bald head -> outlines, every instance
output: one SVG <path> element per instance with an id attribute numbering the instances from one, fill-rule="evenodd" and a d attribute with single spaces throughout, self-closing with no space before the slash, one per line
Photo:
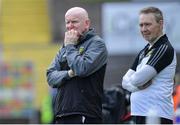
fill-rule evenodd
<path id="1" fill-rule="evenodd" d="M 65 17 L 69 16 L 74 15 L 86 20 L 89 19 L 88 14 L 86 10 L 80 7 L 74 7 L 72 8 L 71 8 L 66 12 Z"/>
<path id="2" fill-rule="evenodd" d="M 70 9 L 66 12 L 65 17 L 66 28 L 68 31 L 72 30 L 72 29 L 77 31 L 78 33 L 78 34 L 82 35 L 85 32 L 89 30 L 90 26 L 90 21 L 88 17 L 88 14 L 86 10 L 80 7 L 74 7 Z"/>

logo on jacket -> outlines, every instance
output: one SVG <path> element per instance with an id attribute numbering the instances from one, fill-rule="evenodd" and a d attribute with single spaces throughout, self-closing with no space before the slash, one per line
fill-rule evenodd
<path id="1" fill-rule="evenodd" d="M 150 50 L 146 55 L 146 57 L 151 56 L 154 50 L 154 49 Z"/>
<path id="2" fill-rule="evenodd" d="M 79 53 L 81 56 L 84 52 L 84 47 L 82 45 L 79 49 Z"/>

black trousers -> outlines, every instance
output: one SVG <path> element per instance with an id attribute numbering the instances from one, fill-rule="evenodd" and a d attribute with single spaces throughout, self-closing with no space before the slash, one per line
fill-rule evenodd
<path id="1" fill-rule="evenodd" d="M 102 123 L 102 119 L 101 118 L 97 118 L 89 117 L 81 115 L 70 115 L 68 116 L 56 117 L 56 124 L 101 124 Z"/>
<path id="2" fill-rule="evenodd" d="M 146 116 L 132 116 L 132 120 L 133 120 L 135 124 L 146 124 Z M 160 118 L 160 124 L 173 124 L 173 120 L 168 119 L 164 118 Z"/>

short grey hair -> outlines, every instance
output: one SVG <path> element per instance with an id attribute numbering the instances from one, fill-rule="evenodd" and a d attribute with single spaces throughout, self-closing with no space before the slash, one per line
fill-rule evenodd
<path id="1" fill-rule="evenodd" d="M 160 22 L 158 21 L 163 20 L 163 14 L 161 10 L 159 8 L 155 7 L 147 7 L 142 9 L 141 9 L 139 13 L 140 14 L 147 14 L 152 13 L 154 15 L 156 22 Z"/>

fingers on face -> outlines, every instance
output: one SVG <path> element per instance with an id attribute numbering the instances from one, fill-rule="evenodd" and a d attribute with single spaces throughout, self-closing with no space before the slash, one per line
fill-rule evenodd
<path id="1" fill-rule="evenodd" d="M 72 29 L 69 31 L 65 33 L 68 35 L 77 35 L 78 33 L 76 30 Z"/>

